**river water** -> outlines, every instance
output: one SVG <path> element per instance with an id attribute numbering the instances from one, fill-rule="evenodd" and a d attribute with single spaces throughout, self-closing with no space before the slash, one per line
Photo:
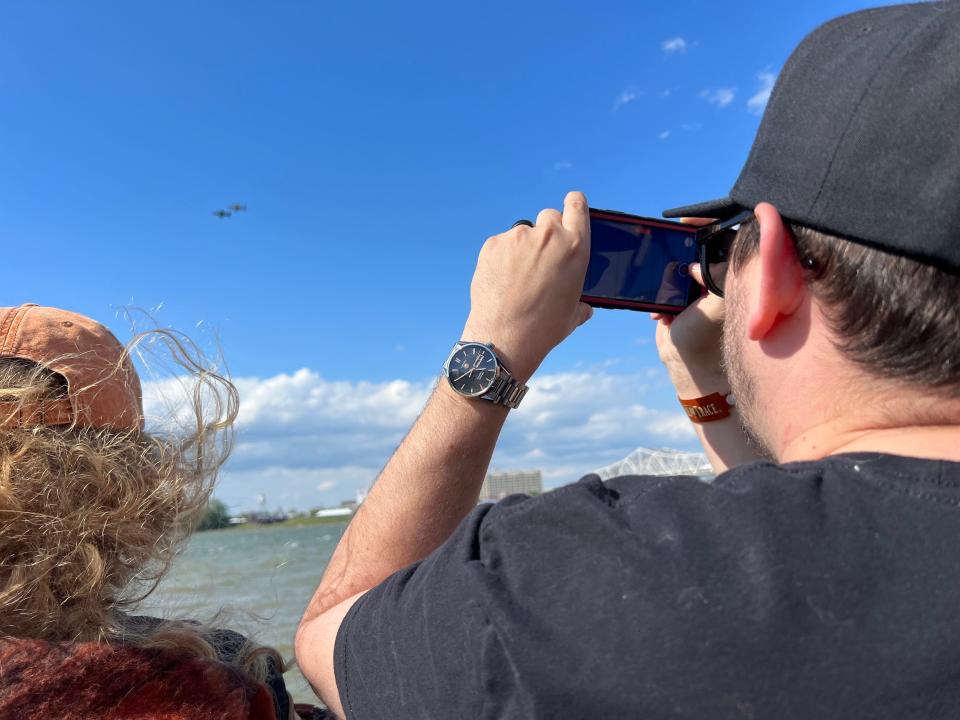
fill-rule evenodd
<path id="1" fill-rule="evenodd" d="M 158 589 L 143 604 L 141 612 L 165 618 L 189 618 L 208 622 L 221 610 L 227 611 L 215 624 L 239 631 L 261 644 L 275 647 L 291 664 L 293 657 L 292 641 L 297 623 L 346 525 L 305 525 L 294 527 L 271 527 L 235 528 L 195 534 Z M 299 671 L 293 666 L 283 677 L 296 702 L 316 702 L 315 697 Z"/>

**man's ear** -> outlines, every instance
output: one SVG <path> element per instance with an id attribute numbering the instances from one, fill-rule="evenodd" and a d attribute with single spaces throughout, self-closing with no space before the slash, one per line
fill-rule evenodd
<path id="1" fill-rule="evenodd" d="M 760 235 L 757 256 L 758 290 L 754 296 L 747 320 L 747 332 L 750 339 L 756 341 L 764 339 L 771 331 L 780 317 L 789 317 L 800 307 L 806 292 L 803 269 L 788 229 L 777 209 L 769 203 L 759 203 L 754 212 Z"/>

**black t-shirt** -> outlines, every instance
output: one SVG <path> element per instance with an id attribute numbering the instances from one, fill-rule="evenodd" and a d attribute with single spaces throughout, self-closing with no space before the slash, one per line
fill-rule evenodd
<path id="1" fill-rule="evenodd" d="M 764 719 L 960 718 L 960 464 L 860 453 L 785 466 L 759 462 L 722 474 L 711 484 L 687 477 L 620 477 L 604 483 L 595 476 L 536 498 L 517 496 L 474 510 L 446 543 L 425 560 L 395 574 L 361 598 L 344 619 L 335 647 L 337 685 L 349 718 L 644 718 Z"/>

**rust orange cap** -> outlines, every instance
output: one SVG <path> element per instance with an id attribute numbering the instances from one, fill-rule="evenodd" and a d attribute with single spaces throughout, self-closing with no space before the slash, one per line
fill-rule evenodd
<path id="1" fill-rule="evenodd" d="M 136 372 L 122 345 L 105 326 L 87 317 L 62 309 L 26 304 L 13 308 L 0 308 L 0 358 L 19 358 L 37 363 L 63 376 L 67 380 L 69 401 L 72 414 L 69 423 L 79 426 L 120 430 L 142 429 L 144 423 L 141 386 Z M 64 418 L 49 419 L 46 424 L 64 424 Z"/>

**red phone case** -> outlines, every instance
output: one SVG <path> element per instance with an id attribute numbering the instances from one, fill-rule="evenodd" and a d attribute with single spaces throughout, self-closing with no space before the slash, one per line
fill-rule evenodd
<path id="1" fill-rule="evenodd" d="M 624 309 L 671 314 L 678 314 L 691 303 L 703 295 L 703 289 L 693 280 L 686 305 L 663 304 L 650 302 L 583 294 L 580 300 L 594 307 L 610 309 Z M 692 236 L 696 235 L 697 227 L 677 222 L 634 215 L 616 211 L 590 208 L 589 213 L 590 218 L 653 227 L 657 227 L 686 232 Z"/>

